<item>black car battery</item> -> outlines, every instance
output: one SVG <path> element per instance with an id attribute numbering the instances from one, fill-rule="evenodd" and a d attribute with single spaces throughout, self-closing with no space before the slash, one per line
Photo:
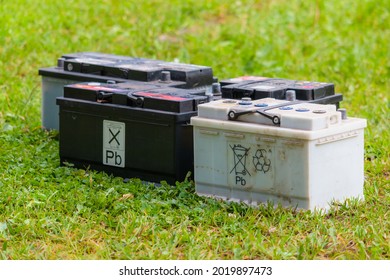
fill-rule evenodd
<path id="1" fill-rule="evenodd" d="M 58 129 L 58 108 L 56 105 L 56 98 L 63 95 L 63 86 L 83 82 L 125 82 L 130 80 L 147 82 L 152 84 L 180 88 L 194 88 L 201 87 L 205 90 L 210 87 L 213 82 L 213 76 L 212 69 L 208 67 L 189 64 L 171 63 L 160 60 L 141 58 L 137 58 L 107 54 L 90 52 L 83 52 L 79 53 L 67 54 L 59 58 L 57 62 L 57 66 L 44 68 L 39 69 L 39 73 L 42 77 L 42 126 L 46 129 Z"/>
<path id="2" fill-rule="evenodd" d="M 141 84 L 132 85 L 132 83 L 112 85 L 112 84 L 83 83 L 65 86 L 64 97 L 58 97 L 57 101 L 60 111 L 60 157 L 61 163 L 68 162 L 79 168 L 90 168 L 125 178 L 131 178 L 136 177 L 146 181 L 159 182 L 164 180 L 171 184 L 185 179 L 189 171 L 193 174 L 193 138 L 192 127 L 189 123 L 191 117 L 197 115 L 197 105 L 209 101 L 208 96 L 195 94 L 193 90 L 153 86 L 147 85 L 142 88 Z"/>
<path id="3" fill-rule="evenodd" d="M 334 96 L 331 98 L 326 98 L 328 104 L 334 104 L 338 107 L 340 102 L 342 101 L 342 94 L 335 94 L 334 85 L 335 84 L 320 82 L 300 81 L 275 78 L 265 78 L 259 81 L 249 80 L 236 83 L 232 83 L 222 86 L 222 98 L 239 99 L 246 97 L 248 97 L 255 100 L 268 97 L 277 99 L 300 100 L 314 100 L 329 96 Z"/>
<path id="4" fill-rule="evenodd" d="M 222 97 L 232 99 L 240 99 L 244 97 L 249 97 L 254 100 L 264 98 L 270 97 L 278 99 L 284 99 L 286 87 L 294 83 L 295 82 L 291 80 L 277 79 L 268 79 L 261 81 L 250 81 L 242 82 L 237 84 L 233 84 L 222 87 Z"/>
<path id="5" fill-rule="evenodd" d="M 103 76 L 116 77 L 125 79 L 149 82 L 162 80 L 163 72 L 170 72 L 170 78 L 174 81 L 180 81 L 185 83 L 176 87 L 191 88 L 200 87 L 210 85 L 213 81 L 213 75 L 211 67 L 190 64 L 171 62 L 167 62 L 160 60 L 141 58 L 137 58 L 109 55 L 104 55 L 100 58 L 94 53 L 90 55 L 83 53 L 84 56 L 78 57 L 76 54 L 66 59 L 62 58 L 63 67 L 65 71 L 84 73 L 91 73 Z"/>

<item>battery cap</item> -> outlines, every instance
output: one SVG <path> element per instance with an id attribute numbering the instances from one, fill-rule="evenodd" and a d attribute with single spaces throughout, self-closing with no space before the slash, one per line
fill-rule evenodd
<path id="1" fill-rule="evenodd" d="M 221 88 L 220 83 L 216 82 L 217 83 L 212 83 L 212 92 L 215 96 L 215 94 L 221 95 Z"/>
<path id="2" fill-rule="evenodd" d="M 286 100 L 291 101 L 295 101 L 296 99 L 296 94 L 295 90 L 287 90 L 286 93 Z"/>
<path id="3" fill-rule="evenodd" d="M 251 100 L 252 101 L 250 97 L 243 97 L 239 103 L 239 105 L 250 105 L 252 104 Z"/>
<path id="4" fill-rule="evenodd" d="M 301 112 L 308 112 L 311 110 L 307 108 L 298 108 L 294 111 Z"/>
<path id="5" fill-rule="evenodd" d="M 171 81 L 171 73 L 168 71 L 162 71 L 161 74 L 161 81 L 167 82 Z"/>
<path id="6" fill-rule="evenodd" d="M 64 67 L 64 63 L 65 59 L 63 58 L 59 58 L 57 61 L 57 67 L 62 68 Z"/>
<path id="7" fill-rule="evenodd" d="M 339 111 L 341 114 L 342 120 L 346 120 L 347 118 L 347 112 L 345 108 L 340 108 L 336 111 Z"/>
<path id="8" fill-rule="evenodd" d="M 259 103 L 254 105 L 256 106 L 254 107 L 266 107 L 269 105 L 266 103 Z"/>
<path id="9" fill-rule="evenodd" d="M 314 110 L 313 113 L 318 114 L 323 114 L 327 112 L 324 110 Z"/>

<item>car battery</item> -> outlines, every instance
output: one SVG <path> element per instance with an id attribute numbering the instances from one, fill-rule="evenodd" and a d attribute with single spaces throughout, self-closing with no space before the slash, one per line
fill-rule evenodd
<path id="1" fill-rule="evenodd" d="M 105 82 L 117 83 L 132 80 L 145 82 L 153 84 L 178 88 L 204 88 L 205 92 L 209 88 L 213 82 L 213 76 L 212 69 L 209 67 L 189 64 L 173 63 L 158 60 L 120 56 L 110 54 L 82 52 L 82 53 L 67 54 L 58 59 L 58 66 L 39 69 L 39 73 L 42 77 L 42 126 L 46 129 L 58 129 L 58 108 L 56 105 L 56 98 L 63 95 L 63 86 L 83 82 Z"/>
<path id="2" fill-rule="evenodd" d="M 89 168 L 102 171 L 126 178 L 137 177 L 146 181 L 159 182 L 164 180 L 172 184 L 185 179 L 188 172 L 193 173 L 193 142 L 192 127 L 189 123 L 191 117 L 196 115 L 198 105 L 209 101 L 208 96 L 192 94 L 195 90 L 172 88 L 166 88 L 148 85 L 143 88 L 138 84 L 127 83 L 127 87 L 123 84 L 81 83 L 64 87 L 64 97 L 58 97 L 57 101 L 60 111 L 60 157 L 61 163 L 68 162 L 79 168 Z"/>
<path id="3" fill-rule="evenodd" d="M 225 84 L 222 80 L 222 98 L 239 99 L 245 97 L 249 97 L 252 99 L 260 99 L 269 97 L 279 99 L 285 99 L 288 97 L 287 93 L 291 92 L 295 93 L 293 99 L 304 100 L 313 100 L 320 99 L 327 96 L 333 96 L 333 98 L 326 101 L 331 103 L 329 104 L 334 104 L 338 107 L 340 102 L 342 101 L 342 95 L 335 96 L 334 84 L 321 82 L 299 81 L 283 79 L 258 77 L 261 80 L 255 80 L 255 77 L 238 82 L 242 78 L 238 78 L 236 83 Z M 229 79 L 235 81 L 235 79 Z"/>
<path id="4" fill-rule="evenodd" d="M 316 104 L 315 101 L 289 101 L 270 98 L 251 100 L 247 98 L 243 100 L 222 99 L 198 106 L 198 116 L 192 117 L 191 123 L 194 127 L 194 164 L 196 192 L 200 195 L 209 196 L 256 205 L 268 201 L 288 207 L 296 207 L 306 209 L 328 209 L 333 201 L 349 198 L 363 198 L 364 168 L 364 130 L 367 120 L 347 117 L 344 109 L 337 110 L 335 105 Z"/>

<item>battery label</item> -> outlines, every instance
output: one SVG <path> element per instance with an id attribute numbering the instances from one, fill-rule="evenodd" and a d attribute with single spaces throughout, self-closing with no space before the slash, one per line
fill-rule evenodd
<path id="1" fill-rule="evenodd" d="M 248 190 L 256 187 L 256 182 L 262 182 L 263 190 L 270 189 L 273 187 L 274 173 L 273 169 L 274 161 L 274 152 L 273 154 L 274 147 L 266 144 L 249 144 L 233 142 L 228 142 L 227 151 L 228 149 L 228 182 L 229 186 L 239 189 L 244 189 Z"/>
<path id="2" fill-rule="evenodd" d="M 103 164 L 118 167 L 125 168 L 125 123 L 121 122 L 111 121 L 107 120 L 103 120 Z"/>

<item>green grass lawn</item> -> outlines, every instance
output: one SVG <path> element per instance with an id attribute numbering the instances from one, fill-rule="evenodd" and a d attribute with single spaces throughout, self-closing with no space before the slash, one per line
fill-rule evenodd
<path id="1" fill-rule="evenodd" d="M 207 0 L 179 1 L 66 1 L 0 0 L 0 259 L 390 259 L 390 98 L 389 75 L 390 63 L 390 11 L 387 0 L 271 1 L 211 1 Z M 63 54 L 81 51 L 93 51 L 166 60 L 178 59 L 182 62 L 211 66 L 219 79 L 239 76 L 243 74 L 334 82 L 337 91 L 345 96 L 342 104 L 348 111 L 348 115 L 367 119 L 368 125 L 365 131 L 365 202 L 348 201 L 334 205 L 327 214 L 280 208 L 269 204 L 256 208 L 199 197 L 195 194 L 193 182 L 179 182 L 174 188 L 165 184 L 158 188 L 135 179 L 128 183 L 103 173 L 60 167 L 57 133 L 40 130 L 41 83 L 37 68 L 55 65 L 57 58 Z"/>

